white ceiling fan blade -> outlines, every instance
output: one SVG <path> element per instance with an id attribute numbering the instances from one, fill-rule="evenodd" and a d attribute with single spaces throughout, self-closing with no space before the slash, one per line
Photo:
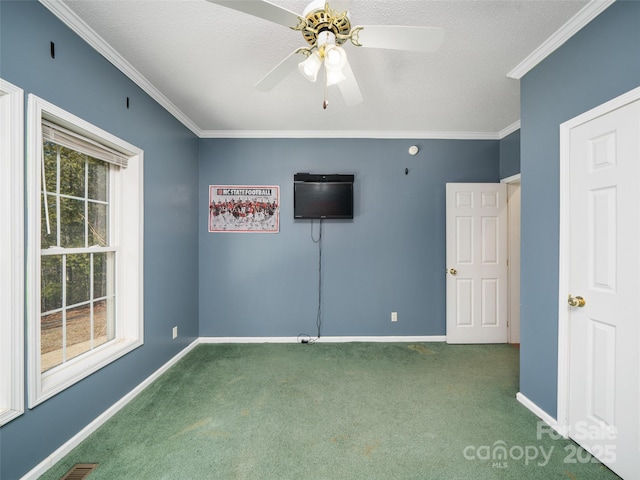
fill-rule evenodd
<path id="1" fill-rule="evenodd" d="M 342 95 L 346 105 L 350 107 L 359 104 L 364 100 L 358 84 L 348 61 L 347 61 L 342 70 L 342 72 L 346 78 L 337 84 L 338 87 Z"/>
<path id="2" fill-rule="evenodd" d="M 351 0 L 330 0 L 327 2 L 327 0 L 312 0 L 303 11 L 302 15 L 306 17 L 309 13 L 317 11 L 324 11 L 326 3 L 330 3 L 329 4 L 329 9 L 336 12 L 341 13 L 349 10 L 351 4 Z"/>
<path id="3" fill-rule="evenodd" d="M 353 29 L 362 28 L 357 34 L 357 42 L 363 47 L 428 52 L 433 52 L 437 50 L 444 40 L 444 29 L 435 27 L 406 26 L 394 25 L 379 25 L 375 26 L 358 26 Z"/>
<path id="4" fill-rule="evenodd" d="M 332 0 L 334 1 L 329 1 L 329 5 L 331 9 L 336 11 L 340 13 L 347 11 L 348 11 L 351 5 L 351 0 Z"/>
<path id="5" fill-rule="evenodd" d="M 272 89 L 292 72 L 297 69 L 299 62 L 302 61 L 301 57 L 297 56 L 299 49 L 297 49 L 284 59 L 262 78 L 256 83 L 254 87 L 259 90 L 265 92 L 269 91 Z"/>
<path id="6" fill-rule="evenodd" d="M 207 0 L 213 3 L 220 5 L 264 19 L 291 28 L 296 27 L 300 22 L 301 16 L 291 11 L 265 0 Z"/>

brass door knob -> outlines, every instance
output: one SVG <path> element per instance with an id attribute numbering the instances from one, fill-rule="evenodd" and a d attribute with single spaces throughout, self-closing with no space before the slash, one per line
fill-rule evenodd
<path id="1" fill-rule="evenodd" d="M 572 307 L 577 307 L 581 308 L 585 306 L 586 302 L 584 298 L 580 296 L 572 297 L 569 293 L 568 300 L 568 304 Z"/>
<path id="2" fill-rule="evenodd" d="M 457 274 L 457 270 L 453 268 L 452 267 L 449 271 L 449 272 L 451 275 L 455 275 Z"/>

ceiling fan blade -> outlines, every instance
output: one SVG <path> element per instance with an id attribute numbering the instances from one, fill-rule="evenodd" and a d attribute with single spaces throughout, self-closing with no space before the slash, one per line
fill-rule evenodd
<path id="1" fill-rule="evenodd" d="M 347 61 L 342 70 L 342 71 L 346 78 L 337 84 L 340 91 L 347 106 L 355 106 L 363 101 L 363 97 L 358 84 L 348 61 Z"/>
<path id="2" fill-rule="evenodd" d="M 357 43 L 363 47 L 428 52 L 434 52 L 439 48 L 444 39 L 444 29 L 436 27 L 404 26 L 396 25 L 378 25 L 376 26 L 356 26 L 353 30 L 361 28 L 357 33 Z"/>
<path id="3" fill-rule="evenodd" d="M 351 5 L 351 0 L 333 0 L 329 2 L 329 4 L 331 9 L 341 13 L 345 11 L 348 11 Z"/>
<path id="4" fill-rule="evenodd" d="M 220 5 L 264 19 L 288 27 L 293 28 L 300 24 L 301 16 L 291 11 L 265 0 L 207 0 L 213 3 Z"/>
<path id="5" fill-rule="evenodd" d="M 301 58 L 296 55 L 301 50 L 297 49 L 284 59 L 262 78 L 256 83 L 254 87 L 259 90 L 265 92 L 269 91 L 288 76 L 292 71 L 296 70 Z"/>

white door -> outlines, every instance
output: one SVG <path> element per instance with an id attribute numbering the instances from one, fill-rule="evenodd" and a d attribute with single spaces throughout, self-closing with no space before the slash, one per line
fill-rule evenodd
<path id="1" fill-rule="evenodd" d="M 507 343 L 507 200 L 505 184 L 482 183 L 451 183 L 446 185 L 446 241 L 447 279 L 446 283 L 447 301 L 447 343 Z"/>
<path id="2" fill-rule="evenodd" d="M 640 473 L 640 327 L 640 99 L 564 129 L 563 144 L 568 147 L 567 197 L 568 207 L 568 236 L 565 293 L 562 307 L 566 313 L 560 321 L 568 322 L 568 411 L 566 428 L 570 437 L 625 479 L 639 479 Z"/>

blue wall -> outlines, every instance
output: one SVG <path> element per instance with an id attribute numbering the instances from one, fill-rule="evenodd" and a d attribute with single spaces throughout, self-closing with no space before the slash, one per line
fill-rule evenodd
<path id="1" fill-rule="evenodd" d="M 201 141 L 200 154 L 199 216 L 200 236 L 200 336 L 293 336 L 303 333 L 316 334 L 318 251 L 311 239 L 310 220 L 293 220 L 293 174 L 298 172 L 355 174 L 355 218 L 351 221 L 323 221 L 323 303 L 322 335 L 445 335 L 445 182 L 495 182 L 499 180 L 499 142 L 460 140 L 390 140 L 320 139 L 254 140 L 210 139 Z M 279 185 L 281 189 L 280 234 L 207 233 L 208 189 L 209 184 L 250 184 Z M 406 152 L 411 144 L 420 145 L 420 152 L 414 158 Z M 390 323 L 391 311 L 398 311 L 398 323 Z"/>
<path id="2" fill-rule="evenodd" d="M 197 309 L 198 285 L 197 230 L 198 138 L 107 61 L 73 33 L 37 2 L 29 1 L 14 2 L 0 1 L 0 76 L 23 89 L 26 95 L 32 93 L 82 118 L 144 150 L 145 226 L 144 233 L 145 327 L 145 345 L 0 428 L 0 478 L 7 480 L 19 478 L 185 347 L 198 336 Z M 180 337 L 171 341 L 171 328 L 178 324 Z M 56 59 L 50 59 L 50 41 L 56 44 Z M 126 109 L 126 97 L 130 97 L 130 108 Z"/>
<path id="3" fill-rule="evenodd" d="M 504 179 L 512 176 L 521 173 L 521 161 L 520 154 L 521 134 L 519 129 L 500 140 L 500 178 Z"/>
<path id="4" fill-rule="evenodd" d="M 520 391 L 554 418 L 557 413 L 558 256 L 559 220 L 559 124 L 640 85 L 640 1 L 618 1 L 601 14 L 557 51 L 528 73 L 521 81 L 522 217 L 521 314 L 521 354 Z"/>

